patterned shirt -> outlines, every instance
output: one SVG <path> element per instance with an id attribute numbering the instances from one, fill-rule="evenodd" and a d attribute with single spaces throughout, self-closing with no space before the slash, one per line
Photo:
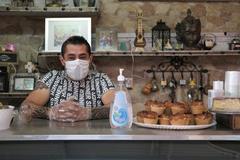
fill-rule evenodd
<path id="1" fill-rule="evenodd" d="M 88 107 L 92 107 L 93 108 L 103 106 L 103 103 L 101 99 L 102 95 L 107 91 L 114 88 L 114 85 L 110 79 L 105 73 L 101 73 L 94 71 L 90 71 L 86 78 L 82 80 L 78 81 L 74 81 L 69 78 L 68 77 L 65 71 L 58 71 L 54 70 L 49 72 L 42 78 L 42 82 L 46 84 L 49 87 L 50 91 L 50 96 L 49 103 L 48 101 L 49 106 L 54 106 L 60 103 L 61 101 L 69 99 L 70 97 L 74 97 L 74 101 L 75 99 L 78 103 L 79 101 L 80 106 Z"/>

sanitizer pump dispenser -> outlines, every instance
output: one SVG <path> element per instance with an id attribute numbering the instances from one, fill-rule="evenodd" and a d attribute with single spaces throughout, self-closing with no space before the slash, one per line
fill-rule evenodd
<path id="1" fill-rule="evenodd" d="M 115 93 L 114 100 L 110 107 L 110 114 L 109 119 L 111 127 L 112 128 L 131 128 L 133 119 L 132 107 L 131 98 L 124 84 L 125 78 L 122 73 L 124 69 L 119 69 L 119 75 L 117 78 L 118 82 L 118 86 Z"/>

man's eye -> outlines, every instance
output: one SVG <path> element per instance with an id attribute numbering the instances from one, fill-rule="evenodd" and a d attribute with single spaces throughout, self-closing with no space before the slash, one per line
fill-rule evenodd
<path id="1" fill-rule="evenodd" d="M 86 58 L 88 57 L 79 57 L 79 59 L 84 60 L 88 59 Z"/>
<path id="2" fill-rule="evenodd" d="M 75 57 L 68 57 L 68 60 L 75 60 Z"/>

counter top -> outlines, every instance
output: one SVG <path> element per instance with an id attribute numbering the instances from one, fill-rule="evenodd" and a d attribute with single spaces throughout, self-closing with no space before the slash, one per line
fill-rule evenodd
<path id="1" fill-rule="evenodd" d="M 130 129 L 111 129 L 108 120 L 96 120 L 86 121 L 71 123 L 62 123 L 58 122 L 39 119 L 34 119 L 31 123 L 27 124 L 21 124 L 17 121 L 13 122 L 13 123 L 9 129 L 0 131 L 0 141 L 28 141 L 61 140 L 159 140 L 163 141 L 172 140 L 193 140 L 200 141 L 198 140 L 209 141 L 240 141 L 240 131 L 223 128 L 216 126 L 207 129 L 195 130 L 171 130 L 151 129 L 139 127 L 133 124 L 133 127 Z"/>

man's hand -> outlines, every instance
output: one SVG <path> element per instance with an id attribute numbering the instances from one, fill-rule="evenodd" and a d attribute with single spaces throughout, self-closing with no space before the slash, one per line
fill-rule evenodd
<path id="1" fill-rule="evenodd" d="M 70 99 L 71 100 L 64 101 L 62 102 L 58 105 L 57 106 L 53 106 L 49 111 L 49 118 L 50 120 L 54 120 L 64 122 L 74 122 L 78 121 L 91 119 L 91 109 L 82 107 L 80 107 L 78 103 Z"/>

